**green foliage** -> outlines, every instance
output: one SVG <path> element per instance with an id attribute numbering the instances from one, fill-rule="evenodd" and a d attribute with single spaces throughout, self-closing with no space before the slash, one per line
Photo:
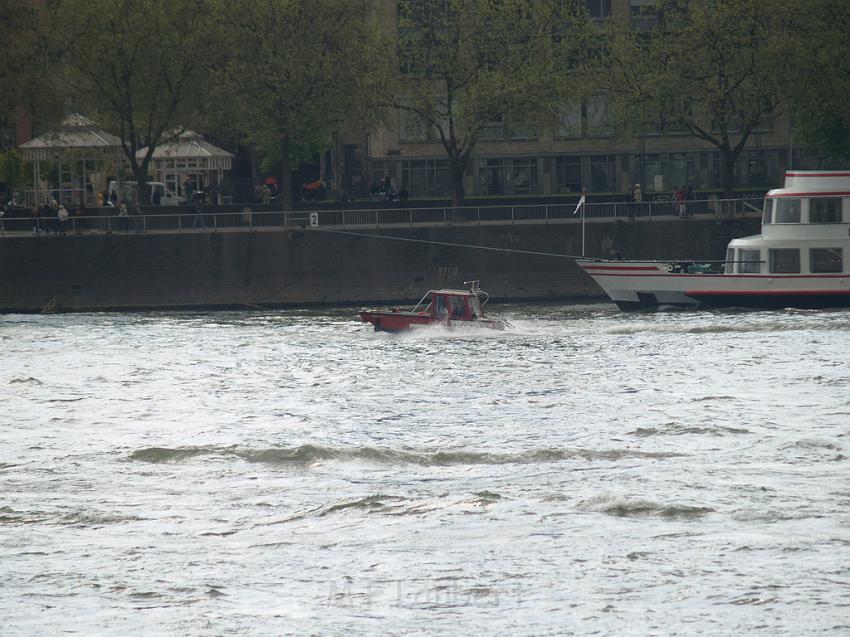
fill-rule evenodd
<path id="1" fill-rule="evenodd" d="M 15 189 L 24 186 L 27 182 L 28 172 L 26 169 L 26 164 L 21 154 L 17 150 L 8 149 L 0 152 L 0 180 L 4 181 L 8 187 Z"/>
<path id="2" fill-rule="evenodd" d="M 211 58 L 208 4 L 202 0 L 119 0 L 63 0 L 52 5 L 50 20 L 53 41 L 69 44 L 62 52 L 64 86 L 75 108 L 83 110 L 103 127 L 119 135 L 136 179 L 142 183 L 146 177 L 150 157 L 157 146 L 189 124 L 197 126 L 203 118 L 206 79 Z M 146 146 L 149 150 L 143 159 L 137 161 L 136 152 Z"/>
<path id="3" fill-rule="evenodd" d="M 786 0 L 779 0 L 766 4 L 760 0 L 659 0 L 660 22 L 658 27 L 648 32 L 633 29 L 627 22 L 612 21 L 607 36 L 610 50 L 598 66 L 599 87 L 611 93 L 621 128 L 632 133 L 669 130 L 684 131 L 717 147 L 724 159 L 726 190 L 734 188 L 734 164 L 755 129 L 769 123 L 781 114 L 780 102 L 784 83 L 782 72 L 783 60 L 777 45 L 788 26 L 785 17 Z"/>
<path id="4" fill-rule="evenodd" d="M 789 4 L 788 19 L 793 28 L 788 31 L 794 36 L 785 38 L 780 43 L 785 63 L 783 72 L 788 81 L 786 91 L 793 108 L 795 132 L 802 143 L 818 149 L 835 158 L 850 159 L 850 56 L 846 55 L 850 35 L 850 3 L 831 0 L 795 0 Z"/>
<path id="5" fill-rule="evenodd" d="M 458 205 L 463 199 L 463 177 L 470 155 L 488 127 L 513 123 L 524 126 L 550 121 L 557 104 L 557 89 L 553 80 L 556 56 L 552 55 L 554 38 L 565 25 L 559 19 L 556 3 L 542 3 L 530 0 L 426 0 L 398 2 L 398 40 L 394 49 L 388 49 L 387 68 L 393 71 L 383 88 L 383 94 L 388 104 L 401 112 L 404 123 L 417 134 L 441 143 L 447 156 L 454 187 L 453 200 Z"/>
<path id="6" fill-rule="evenodd" d="M 338 130 L 346 118 L 366 126 L 374 121 L 374 109 L 369 109 L 373 92 L 369 87 L 374 75 L 371 52 L 376 36 L 368 20 L 370 0 L 313 0 L 309 3 L 298 0 L 221 0 L 215 4 L 216 28 L 229 55 L 214 74 L 212 83 L 217 102 L 214 106 L 227 121 L 228 128 L 268 154 L 274 146 L 283 165 L 281 178 L 288 183 L 288 163 L 307 158 L 329 145 L 332 131 Z"/>
<path id="7" fill-rule="evenodd" d="M 31 0 L 0 0 L 0 125 L 14 119 L 19 109 L 23 108 L 42 116 L 50 111 L 49 105 L 54 104 L 53 95 L 49 82 L 49 72 L 52 68 L 48 53 L 48 40 L 43 36 L 41 14 Z"/>

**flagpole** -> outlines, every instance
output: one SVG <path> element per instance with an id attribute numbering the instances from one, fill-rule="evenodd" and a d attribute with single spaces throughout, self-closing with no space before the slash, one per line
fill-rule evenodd
<path id="1" fill-rule="evenodd" d="M 581 198 L 581 216 L 582 238 L 582 249 L 581 253 L 583 258 L 585 255 L 585 220 L 586 198 L 586 190 L 587 189 L 583 188 Z"/>

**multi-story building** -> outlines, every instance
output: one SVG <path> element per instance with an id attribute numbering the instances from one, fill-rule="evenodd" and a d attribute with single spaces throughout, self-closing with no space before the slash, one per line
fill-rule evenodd
<path id="1" fill-rule="evenodd" d="M 541 130 L 515 129 L 497 124 L 487 129 L 485 138 L 478 142 L 465 177 L 466 196 L 531 195 L 554 195 L 576 193 L 584 187 L 592 193 L 624 193 L 632 183 L 641 183 L 644 193 L 663 192 L 687 185 L 698 191 L 722 190 L 722 163 L 716 147 L 687 133 L 655 128 L 627 137 L 617 134 L 607 118 L 604 95 L 576 105 L 557 122 Z M 431 135 L 407 121 L 403 112 L 394 113 L 380 129 L 359 135 L 341 135 L 336 161 L 341 188 L 357 190 L 359 184 L 372 184 L 388 174 L 398 187 L 404 186 L 412 198 L 449 196 L 451 190 L 443 146 Z M 784 114 L 752 134 L 736 166 L 739 188 L 761 190 L 782 182 L 781 176 L 787 168 L 820 167 L 818 156 L 806 156 L 804 149 L 795 148 L 789 116 Z M 597 21 L 626 15 L 637 29 L 650 29 L 657 20 L 653 0 L 583 0 L 590 16 Z M 398 5 L 422 0 L 382 0 L 383 20 L 387 28 L 397 28 Z"/>

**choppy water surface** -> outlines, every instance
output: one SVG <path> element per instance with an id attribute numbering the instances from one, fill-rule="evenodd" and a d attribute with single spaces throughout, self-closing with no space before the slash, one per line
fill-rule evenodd
<path id="1" fill-rule="evenodd" d="M 620 314 L 609 305 L 494 307 L 514 324 L 506 333 L 455 333 L 438 330 L 401 337 L 379 334 L 352 319 L 352 311 L 0 317 L 0 623 L 3 635 L 86 634 L 207 635 L 236 634 L 513 634 L 848 634 L 850 622 L 850 312 L 815 312 Z"/>

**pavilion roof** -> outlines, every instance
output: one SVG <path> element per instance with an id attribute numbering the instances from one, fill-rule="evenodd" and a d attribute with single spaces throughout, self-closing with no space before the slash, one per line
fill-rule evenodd
<path id="1" fill-rule="evenodd" d="M 28 161 L 49 161 L 69 151 L 77 151 L 88 152 L 92 157 L 105 155 L 114 156 L 122 154 L 121 142 L 119 138 L 99 128 L 94 122 L 79 114 L 75 113 L 65 118 L 60 125 L 25 143 L 20 146 L 24 159 Z"/>
<path id="2" fill-rule="evenodd" d="M 153 161 L 172 159 L 195 159 L 208 160 L 208 163 L 223 168 L 230 168 L 233 155 L 227 151 L 218 147 L 203 139 L 201 135 L 190 130 L 186 130 L 173 139 L 162 143 L 155 149 L 152 157 Z M 143 157 L 147 151 L 147 147 L 137 151 L 137 157 Z"/>

